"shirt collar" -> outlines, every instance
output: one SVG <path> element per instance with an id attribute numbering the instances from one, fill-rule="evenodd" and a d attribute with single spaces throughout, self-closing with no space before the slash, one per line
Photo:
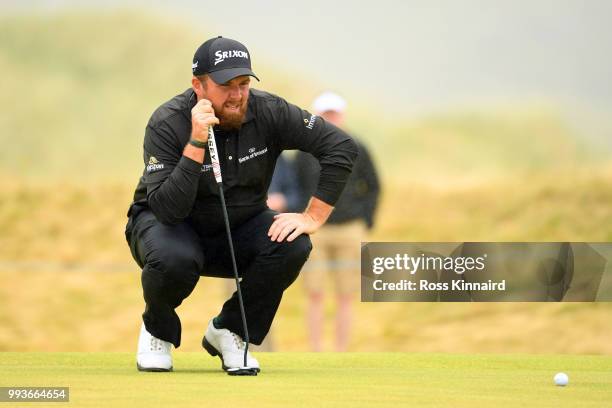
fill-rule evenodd
<path id="1" fill-rule="evenodd" d="M 249 98 L 247 104 L 247 110 L 245 114 L 245 116 L 243 120 L 243 124 L 255 119 L 254 109 L 255 105 L 254 97 L 251 91 L 249 91 Z"/>

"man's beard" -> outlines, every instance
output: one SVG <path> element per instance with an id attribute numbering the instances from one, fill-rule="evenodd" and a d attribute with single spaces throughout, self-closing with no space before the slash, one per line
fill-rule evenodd
<path id="1" fill-rule="evenodd" d="M 240 106 L 240 108 L 237 112 L 228 110 L 222 107 L 221 109 L 215 109 L 215 114 L 219 120 L 219 127 L 224 130 L 239 130 L 243 122 L 246 112 L 248 105 L 246 99 L 245 99 Z"/>

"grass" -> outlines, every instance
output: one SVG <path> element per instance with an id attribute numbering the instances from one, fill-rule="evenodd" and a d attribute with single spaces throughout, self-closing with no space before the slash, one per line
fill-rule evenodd
<path id="1" fill-rule="evenodd" d="M 356 302 L 352 337 L 349 350 L 357 351 L 455 352 L 593 354 L 612 355 L 611 303 L 363 303 Z M 116 271 L 79 269 L 69 270 L 0 270 L 0 300 L 0 351 L 131 351 L 135 348 L 144 306 L 139 271 L 134 267 Z M 199 351 L 202 334 L 209 319 L 218 313 L 228 293 L 223 280 L 203 277 L 189 298 L 177 309 L 182 321 L 183 331 L 181 351 Z M 271 334 L 277 351 L 309 351 L 305 321 L 306 301 L 300 279 L 285 294 Z M 334 350 L 334 305 L 332 296 L 327 299 L 325 311 L 324 350 Z"/>
<path id="2" fill-rule="evenodd" d="M 592 167 L 569 170 L 550 170 L 542 172 L 516 172 L 514 176 L 477 183 L 464 183 L 450 179 L 434 184 L 416 182 L 411 185 L 393 184 L 389 183 L 384 187 L 377 227 L 371 240 L 390 241 L 559 241 L 610 241 L 612 237 L 611 211 L 612 195 L 607 185 L 612 181 L 612 167 Z"/>
<path id="3" fill-rule="evenodd" d="M 132 185 L 98 183 L 91 185 L 29 183 L 6 179 L 0 194 L 0 292 L 0 351 L 128 351 L 133 349 L 143 305 L 138 269 L 131 258 L 123 236 L 126 208 L 132 193 Z M 426 241 L 498 240 L 502 241 L 561 240 L 609 241 L 612 237 L 610 220 L 612 171 L 604 166 L 591 172 L 533 174 L 525 183 L 513 178 L 474 185 L 443 186 L 386 184 L 377 225 L 371 240 Z M 351 351 L 494 352 L 612 354 L 611 302 L 576 304 L 356 304 L 354 334 L 350 347 Z M 199 349 L 199 337 L 208 319 L 218 312 L 226 293 L 220 280 L 204 279 L 179 309 L 185 330 L 183 350 L 192 351 Z M 286 294 L 276 321 L 274 337 L 278 351 L 307 351 L 308 347 L 304 318 L 305 297 L 299 280 Z M 331 295 L 326 304 L 325 350 L 333 350 L 333 329 L 334 303 Z"/>
<path id="4" fill-rule="evenodd" d="M 81 407 L 111 406 L 115 407 L 168 406 L 194 407 L 198 406 L 305 407 L 319 406 L 334 407 L 385 407 L 393 405 L 428 407 L 452 406 L 457 407 L 489 406 L 504 407 L 551 407 L 566 406 L 599 407 L 607 405 L 612 397 L 612 358 L 597 356 L 549 355 L 526 355 L 378 353 L 258 353 L 263 372 L 257 377 L 230 377 L 221 372 L 219 361 L 208 356 L 205 352 L 191 353 L 176 352 L 174 358 L 175 371 L 171 373 L 140 373 L 135 370 L 134 353 L 0 353 L 0 386 L 69 386 L 71 405 Z M 569 374 L 570 384 L 563 388 L 553 385 L 552 377 L 560 370 Z"/>
<path id="5" fill-rule="evenodd" d="M 455 183 L 440 184 L 416 183 L 406 185 L 395 180 L 383 181 L 383 189 L 376 227 L 370 236 L 370 240 L 389 241 L 606 241 L 612 240 L 612 225 L 610 221 L 612 202 L 612 166 L 603 166 L 564 172 L 550 170 L 546 172 L 530 173 L 475 184 Z M 61 183 L 29 182 L 0 178 L 3 187 L 0 196 L 0 259 L 16 261 L 42 260 L 67 264 L 87 262 L 91 264 L 108 263 L 133 264 L 123 236 L 127 209 L 132 197 L 134 185 L 129 182 L 93 183 L 87 186 L 66 182 Z"/>

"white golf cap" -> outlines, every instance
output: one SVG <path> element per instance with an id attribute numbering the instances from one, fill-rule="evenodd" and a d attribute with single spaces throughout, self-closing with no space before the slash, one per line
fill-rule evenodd
<path id="1" fill-rule="evenodd" d="M 324 92 L 315 99 L 313 103 L 313 110 L 316 114 L 320 114 L 324 112 L 329 111 L 344 112 L 347 104 L 345 100 L 340 96 L 334 93 L 330 92 Z"/>

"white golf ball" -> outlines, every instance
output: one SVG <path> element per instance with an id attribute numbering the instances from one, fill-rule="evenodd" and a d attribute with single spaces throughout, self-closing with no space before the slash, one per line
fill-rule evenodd
<path id="1" fill-rule="evenodd" d="M 569 380 L 569 378 L 567 374 L 560 372 L 561 373 L 557 373 L 554 377 L 554 381 L 557 386 L 565 386 L 568 384 Z"/>

